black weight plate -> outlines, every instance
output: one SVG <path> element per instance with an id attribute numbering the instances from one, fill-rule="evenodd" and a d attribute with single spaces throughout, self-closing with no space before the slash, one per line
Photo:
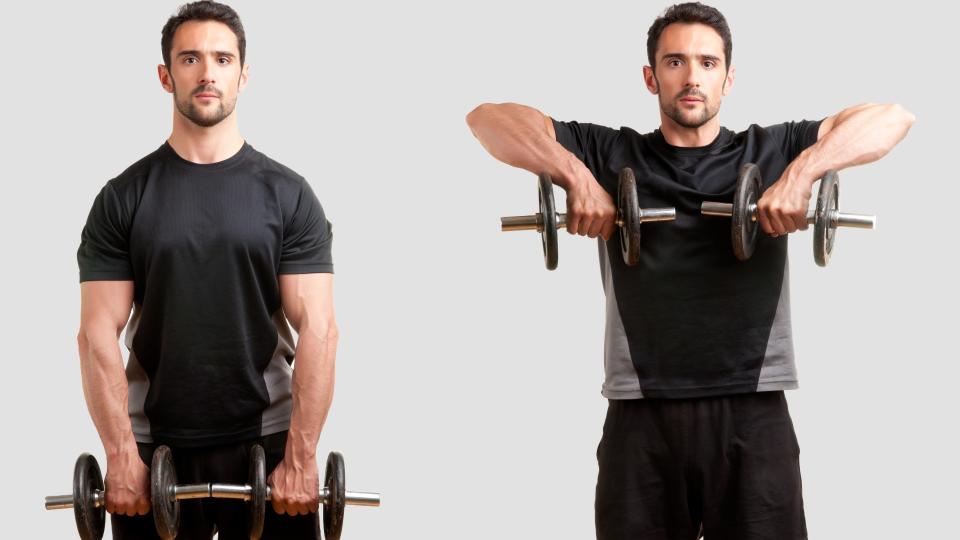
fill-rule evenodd
<path id="1" fill-rule="evenodd" d="M 635 176 L 631 168 L 623 168 L 619 176 L 618 189 L 618 218 L 620 222 L 619 232 L 622 256 L 625 264 L 629 266 L 635 266 L 640 261 L 641 219 L 641 212 L 638 199 L 638 194 Z"/>
<path id="2" fill-rule="evenodd" d="M 541 233 L 545 264 L 548 270 L 556 269 L 558 262 L 558 248 L 556 210 L 552 180 L 549 174 L 542 172 L 539 176 L 538 188 L 539 210 L 542 222 L 542 229 Z"/>
<path id="3" fill-rule="evenodd" d="M 266 498 L 266 469 L 264 448 L 257 444 L 251 447 L 249 462 L 249 472 L 248 483 L 251 487 L 251 498 L 247 503 L 248 516 L 247 514 L 249 536 L 250 540 L 257 540 L 262 536 L 265 520 Z"/>
<path id="4" fill-rule="evenodd" d="M 832 224 L 832 215 L 838 212 L 839 184 L 837 171 L 829 170 L 821 180 L 816 206 L 814 228 L 814 257 L 817 264 L 822 267 L 828 264 L 833 248 L 836 229 Z"/>
<path id="5" fill-rule="evenodd" d="M 75 463 L 73 486 L 73 495 L 75 519 L 80 538 L 84 540 L 100 540 L 103 535 L 105 524 L 105 504 L 97 507 L 95 503 L 95 490 L 105 491 L 102 474 L 96 459 L 88 453 L 82 453 Z"/>
<path id="6" fill-rule="evenodd" d="M 179 502 L 173 498 L 173 489 L 177 482 L 177 478 L 172 455 L 170 448 L 164 445 L 158 447 L 153 454 L 151 468 L 151 501 L 156 531 L 163 540 L 171 540 L 175 538 L 178 532 L 180 524 Z"/>
<path id="7" fill-rule="evenodd" d="M 756 204 L 760 196 L 762 184 L 758 166 L 752 163 L 742 165 L 733 200 L 731 237 L 734 253 L 738 260 L 745 261 L 751 257 L 755 248 L 759 230 L 759 220 L 756 212 L 751 212 L 751 206 Z"/>
<path id="8" fill-rule="evenodd" d="M 326 540 L 339 540 L 341 535 L 345 505 L 345 469 L 343 457 L 339 452 L 330 452 L 326 463 L 325 484 L 327 496 L 323 511 L 324 533 Z"/>

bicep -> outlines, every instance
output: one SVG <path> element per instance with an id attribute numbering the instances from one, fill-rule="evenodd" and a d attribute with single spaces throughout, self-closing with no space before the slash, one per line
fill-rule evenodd
<path id="1" fill-rule="evenodd" d="M 134 290 L 134 282 L 129 279 L 119 281 L 85 281 L 81 283 L 81 332 L 109 328 L 115 330 L 118 335 L 129 319 L 133 302 Z"/>
<path id="2" fill-rule="evenodd" d="M 334 324 L 333 299 L 333 274 L 327 273 L 304 273 L 302 274 L 280 274 L 279 279 L 279 284 L 282 308 L 286 317 L 298 334 L 305 325 L 315 326 L 324 332 Z"/>

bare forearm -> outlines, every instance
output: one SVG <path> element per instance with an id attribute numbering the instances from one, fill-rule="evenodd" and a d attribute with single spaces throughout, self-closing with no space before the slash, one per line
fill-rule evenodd
<path id="1" fill-rule="evenodd" d="M 486 150 L 495 158 L 509 165 L 527 170 L 535 174 L 546 172 L 552 176 L 555 183 L 566 189 L 572 184 L 591 176 L 582 162 L 555 140 L 550 118 L 534 108 L 512 103 L 499 104 L 482 104 L 467 115 L 467 122 L 472 132 Z"/>
<path id="2" fill-rule="evenodd" d="M 128 388 L 122 358 L 116 336 L 111 329 L 103 331 L 82 331 L 78 337 L 78 344 L 83 390 L 89 412 L 104 446 L 104 450 L 109 460 L 128 453 L 137 451 L 128 411 Z"/>
<path id="3" fill-rule="evenodd" d="M 812 183 L 821 177 L 829 170 L 839 170 L 876 161 L 883 157 L 904 138 L 915 120 L 915 116 L 898 104 L 868 104 L 849 108 L 841 112 L 836 118 L 833 128 L 816 143 L 800 154 L 792 165 L 798 174 Z"/>
<path id="4" fill-rule="evenodd" d="M 315 459 L 316 449 L 320 434 L 332 402 L 335 376 L 335 360 L 338 335 L 334 325 L 319 329 L 301 328 L 296 350 L 292 388 L 292 414 L 286 449 L 287 456 L 294 460 Z"/>

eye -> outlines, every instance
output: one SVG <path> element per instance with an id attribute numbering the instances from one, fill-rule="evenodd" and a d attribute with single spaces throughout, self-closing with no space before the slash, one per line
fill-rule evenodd
<path id="1" fill-rule="evenodd" d="M 672 59 L 668 61 L 668 65 L 672 67 L 676 67 L 680 65 L 681 61 L 678 59 Z"/>
<path id="2" fill-rule="evenodd" d="M 191 56 L 185 56 L 183 62 L 186 64 L 193 64 L 197 62 L 199 60 L 195 57 Z"/>
<path id="3" fill-rule="evenodd" d="M 709 69 L 711 69 L 716 66 L 715 62 L 709 60 L 704 62 L 704 66 Z"/>
<path id="4" fill-rule="evenodd" d="M 225 57 L 220 57 L 217 62 L 221 65 L 226 65 L 230 63 L 230 59 L 231 58 L 223 56 Z"/>

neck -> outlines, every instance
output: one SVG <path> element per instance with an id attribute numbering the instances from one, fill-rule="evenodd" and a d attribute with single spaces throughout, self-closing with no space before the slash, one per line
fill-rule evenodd
<path id="1" fill-rule="evenodd" d="M 718 117 L 714 116 L 711 120 L 699 127 L 695 128 L 688 128 L 680 125 L 661 111 L 661 123 L 660 130 L 665 140 L 669 145 L 677 147 L 700 147 L 707 146 L 715 140 L 720 131 L 720 125 Z"/>
<path id="2" fill-rule="evenodd" d="M 228 159 L 237 153 L 243 146 L 244 140 L 240 134 L 235 111 L 215 126 L 203 127 L 196 125 L 174 109 L 173 131 L 167 141 L 177 154 L 184 159 L 193 163 L 204 164 L 216 163 Z"/>

